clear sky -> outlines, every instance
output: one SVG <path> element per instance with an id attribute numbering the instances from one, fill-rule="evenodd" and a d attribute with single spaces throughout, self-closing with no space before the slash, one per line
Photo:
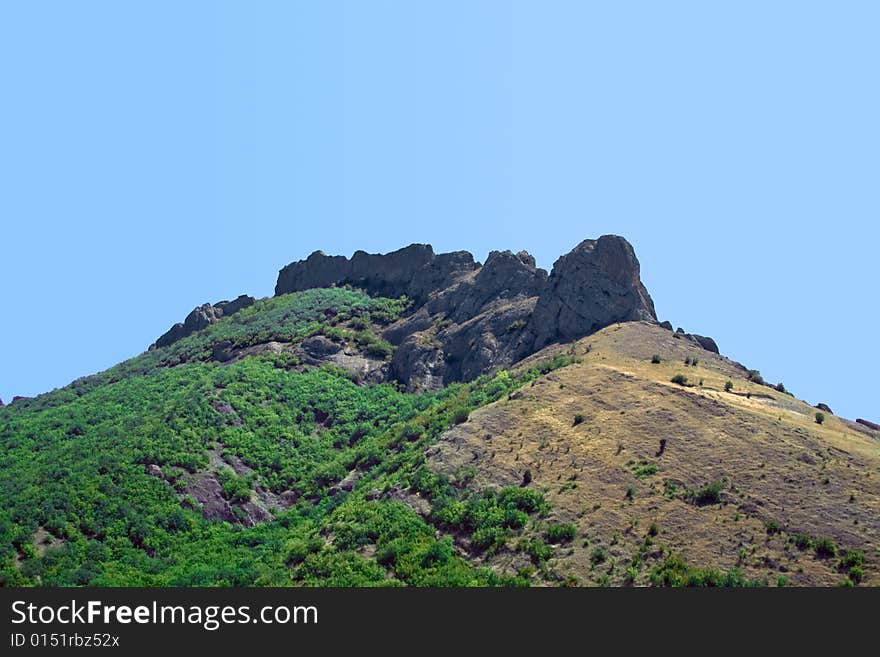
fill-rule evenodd
<path id="1" fill-rule="evenodd" d="M 813 403 L 824 400 L 839 414 L 880 420 L 877 271 L 880 206 L 879 4 L 875 2 L 491 2 L 487 1 L 145 2 L 43 1 L 0 4 L 0 397 L 34 395 L 137 354 L 197 304 L 246 294 L 270 295 L 279 268 L 312 252 L 388 251 L 413 242 L 430 242 L 437 250 L 468 249 L 482 261 L 490 249 L 528 249 L 545 268 L 583 239 L 616 232 L 633 242 L 660 318 L 716 339 L 724 352 Z"/>

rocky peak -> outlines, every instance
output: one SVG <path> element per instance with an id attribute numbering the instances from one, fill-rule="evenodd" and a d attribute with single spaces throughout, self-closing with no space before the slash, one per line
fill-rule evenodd
<path id="1" fill-rule="evenodd" d="M 429 245 L 415 244 L 385 255 L 356 252 L 351 259 L 315 252 L 305 260 L 289 264 L 280 271 L 275 295 L 317 287 L 350 284 L 373 294 L 392 296 L 406 295 L 414 301 L 412 313 L 387 329 L 383 337 L 398 346 L 391 364 L 392 375 L 413 387 L 434 387 L 456 380 L 469 380 L 481 374 L 511 364 L 555 341 L 578 339 L 615 322 L 643 320 L 657 322 L 652 300 L 640 280 L 639 263 L 631 246 L 623 237 L 607 236 L 585 241 L 557 260 L 549 277 L 528 252 L 492 251 L 482 266 L 466 251 L 436 255 Z"/>
<path id="2" fill-rule="evenodd" d="M 607 235 L 595 240 L 585 240 L 567 254 L 560 257 L 555 263 L 546 288 L 541 294 L 535 310 L 536 349 L 555 341 L 576 339 L 616 322 L 645 320 L 657 321 L 652 299 L 640 279 L 640 266 L 632 247 L 623 237 Z"/>

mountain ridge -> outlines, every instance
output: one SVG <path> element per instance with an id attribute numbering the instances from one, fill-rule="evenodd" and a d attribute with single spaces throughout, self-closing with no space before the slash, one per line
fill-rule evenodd
<path id="1" fill-rule="evenodd" d="M 553 343 L 578 339 L 616 322 L 635 321 L 658 322 L 652 298 L 640 278 L 640 266 L 633 248 L 625 238 L 613 234 L 586 240 L 556 260 L 550 273 L 536 266 L 535 259 L 526 251 L 490 251 L 485 263 L 478 262 L 468 250 L 436 254 L 430 244 L 413 244 L 385 254 L 370 254 L 359 249 L 350 258 L 316 251 L 305 259 L 288 264 L 279 271 L 274 296 L 311 289 L 350 286 L 382 297 L 408 297 L 412 307 L 399 321 L 384 330 L 381 336 L 395 347 L 388 375 L 413 390 L 436 389 L 452 381 L 466 381 L 511 365 Z M 234 302 L 220 302 L 196 307 L 182 324 L 178 323 L 156 341 L 155 346 L 166 346 L 253 303 L 253 298 L 242 295 Z M 681 332 L 683 337 L 710 351 L 719 351 L 713 339 Z M 660 325 L 672 331 L 672 325 L 665 321 Z"/>

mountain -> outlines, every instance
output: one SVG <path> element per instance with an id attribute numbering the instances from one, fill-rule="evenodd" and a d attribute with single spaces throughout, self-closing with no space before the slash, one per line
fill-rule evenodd
<path id="1" fill-rule="evenodd" d="M 356 252 L 351 258 L 315 253 L 280 270 L 273 298 L 239 298 L 198 306 L 139 356 L 45 395 L 0 407 L 0 582 L 4 585 L 257 585 L 821 585 L 880 584 L 880 431 L 875 423 L 837 418 L 826 405 L 816 409 L 721 354 L 714 340 L 659 322 L 630 243 L 619 236 L 584 241 L 557 261 L 548 275 L 527 252 L 492 251 L 484 264 L 465 251 L 437 255 L 429 245 L 413 245 L 385 255 Z"/>

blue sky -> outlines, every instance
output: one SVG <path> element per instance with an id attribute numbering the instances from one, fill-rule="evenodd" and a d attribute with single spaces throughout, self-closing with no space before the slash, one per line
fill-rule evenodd
<path id="1" fill-rule="evenodd" d="M 483 260 L 490 249 L 529 249 L 544 268 L 583 239 L 616 232 L 633 242 L 661 318 L 717 339 L 723 351 L 812 402 L 826 401 L 837 413 L 880 420 L 876 376 L 879 367 L 876 259 L 880 212 L 880 141 L 877 75 L 879 4 L 870 2 L 381 2 L 81 2 L 3 3 L 0 7 L 0 278 L 4 288 L 0 329 L 0 398 L 34 395 L 137 354 L 195 305 L 245 293 L 270 295 L 278 268 L 311 252 L 387 251 L 414 242 L 429 242 L 438 250 L 467 249 Z"/>

